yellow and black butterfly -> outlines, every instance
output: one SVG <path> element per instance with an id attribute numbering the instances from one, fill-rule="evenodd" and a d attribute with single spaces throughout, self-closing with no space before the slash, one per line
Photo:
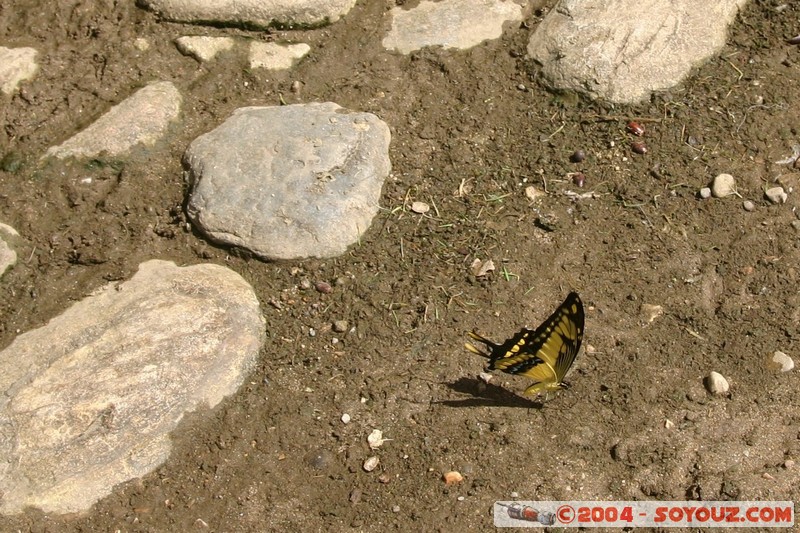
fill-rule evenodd
<path id="1" fill-rule="evenodd" d="M 556 391 L 568 386 L 563 380 L 580 349 L 584 330 L 584 311 L 582 302 L 577 293 L 571 292 L 555 312 L 535 330 L 524 328 L 514 336 L 501 344 L 494 343 L 474 332 L 469 334 L 472 339 L 486 345 L 491 351 L 487 354 L 468 342 L 464 346 L 470 351 L 490 359 L 487 370 L 500 370 L 507 373 L 522 375 L 537 381 L 525 390 L 525 395 L 537 395 L 543 392 Z"/>

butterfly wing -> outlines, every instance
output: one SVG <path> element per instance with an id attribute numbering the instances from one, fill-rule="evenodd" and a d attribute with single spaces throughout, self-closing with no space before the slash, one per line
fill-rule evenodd
<path id="1" fill-rule="evenodd" d="M 554 334 L 551 338 L 560 337 L 560 342 L 553 345 L 558 348 L 555 370 L 560 384 L 572 365 L 581 347 L 583 335 L 585 318 L 582 302 L 575 292 L 569 294 L 566 300 L 550 319 L 555 323 Z"/>
<path id="2" fill-rule="evenodd" d="M 490 354 L 485 354 L 472 345 L 467 343 L 467 349 L 490 359 L 488 369 L 527 376 L 537 382 L 525 391 L 529 396 L 543 391 L 556 390 L 562 387 L 562 380 L 573 363 L 581 345 L 584 326 L 584 313 L 582 303 L 577 293 L 572 292 L 553 314 L 535 330 L 523 329 L 516 335 L 501 344 L 496 344 L 473 332 L 470 337 L 484 344 L 490 349 Z"/>

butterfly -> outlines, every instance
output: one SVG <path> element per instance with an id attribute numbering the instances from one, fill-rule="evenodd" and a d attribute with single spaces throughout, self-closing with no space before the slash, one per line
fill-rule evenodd
<path id="1" fill-rule="evenodd" d="M 491 352 L 487 354 L 468 342 L 464 346 L 470 351 L 490 359 L 487 370 L 500 370 L 507 373 L 523 375 L 537 381 L 525 390 L 524 394 L 532 396 L 569 387 L 562 381 L 572 365 L 581 346 L 584 329 L 584 311 L 582 301 L 577 293 L 571 292 L 554 313 L 535 330 L 524 328 L 514 336 L 501 344 L 494 343 L 473 331 L 468 334 L 472 339 L 485 345 Z"/>

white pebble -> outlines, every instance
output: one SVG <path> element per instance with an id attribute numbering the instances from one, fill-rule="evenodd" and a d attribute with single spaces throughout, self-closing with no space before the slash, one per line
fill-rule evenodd
<path id="1" fill-rule="evenodd" d="M 642 303 L 640 310 L 640 315 L 646 323 L 651 323 L 657 318 L 664 314 L 663 307 L 659 305 L 650 304 Z"/>
<path id="2" fill-rule="evenodd" d="M 773 187 L 765 191 L 765 195 L 772 203 L 777 204 L 781 204 L 787 202 L 788 196 L 782 187 L 778 186 L 779 187 Z"/>
<path id="3" fill-rule="evenodd" d="M 546 193 L 540 190 L 533 186 L 528 186 L 525 190 L 526 195 L 530 200 L 535 201 L 544 196 L 546 196 Z"/>
<path id="4" fill-rule="evenodd" d="M 382 430 L 374 429 L 367 438 L 367 441 L 371 449 L 376 449 L 383 445 L 384 441 L 382 434 Z"/>
<path id="5" fill-rule="evenodd" d="M 711 197 L 712 193 L 711 189 L 707 187 L 700 189 L 699 194 L 700 198 L 705 199 L 707 199 Z"/>
<path id="6" fill-rule="evenodd" d="M 751 201 L 747 200 L 743 202 L 743 207 L 745 211 L 751 212 L 755 210 L 755 204 Z"/>
<path id="7" fill-rule="evenodd" d="M 726 394 L 729 390 L 729 383 L 722 375 L 716 372 L 712 371 L 705 380 L 705 385 L 709 392 L 716 395 Z"/>
<path id="8" fill-rule="evenodd" d="M 510 495 L 511 498 L 513 499 L 517 499 L 519 496 L 518 492 L 514 491 L 512 491 Z"/>
<path id="9" fill-rule="evenodd" d="M 775 351 L 772 358 L 773 363 L 775 363 L 776 367 L 779 367 L 782 372 L 788 372 L 792 370 L 795 365 L 793 359 L 786 354 L 780 351 Z"/>
<path id="10" fill-rule="evenodd" d="M 711 189 L 714 197 L 718 198 L 722 198 L 736 193 L 735 180 L 733 176 L 729 174 L 723 173 L 714 178 Z"/>
<path id="11" fill-rule="evenodd" d="M 380 461 L 377 456 L 372 456 L 365 460 L 363 464 L 363 468 L 366 472 L 370 472 L 374 470 L 379 465 Z"/>
<path id="12" fill-rule="evenodd" d="M 426 203 L 420 201 L 416 201 L 412 203 L 411 208 L 412 211 L 418 214 L 425 214 L 430 210 L 430 206 Z"/>
<path id="13" fill-rule="evenodd" d="M 464 501 L 465 499 L 465 497 L 464 496 L 461 496 L 457 497 L 457 500 L 460 501 Z"/>
<path id="14" fill-rule="evenodd" d="M 346 424 L 350 423 L 351 419 L 351 417 L 349 414 L 345 413 L 341 416 L 341 419 L 342 423 Z"/>

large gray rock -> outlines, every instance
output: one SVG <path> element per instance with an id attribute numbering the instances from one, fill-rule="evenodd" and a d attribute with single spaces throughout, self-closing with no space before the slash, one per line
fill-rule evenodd
<path id="1" fill-rule="evenodd" d="M 529 41 L 528 54 L 542 65 L 542 73 L 555 88 L 576 90 L 592 97 L 622 103 L 634 103 L 649 97 L 651 92 L 670 88 L 682 81 L 694 67 L 718 52 L 725 44 L 727 29 L 747 0 L 716 0 L 700 4 L 695 0 L 675 0 L 668 2 L 660 0 L 561 0 L 536 29 Z"/>
<path id="2" fill-rule="evenodd" d="M 410 9 L 395 7 L 391 9 L 392 27 L 383 41 L 384 48 L 406 54 L 423 47 L 439 45 L 448 48 L 466 49 L 474 46 L 485 40 L 500 38 L 502 31 L 502 27 L 505 22 L 522 20 L 522 7 L 510 0 L 443 0 L 438 2 L 422 1 L 417 7 Z"/>
<path id="3" fill-rule="evenodd" d="M 164 461 L 170 452 L 169 434 L 185 414 L 203 405 L 213 407 L 225 396 L 236 391 L 256 359 L 265 337 L 264 322 L 257 299 L 248 283 L 237 274 L 221 266 L 208 264 L 181 268 L 165 261 L 151 261 L 141 264 L 138 273 L 125 283 L 110 285 L 79 302 L 41 328 L 19 335 L 0 357 L 0 513 L 19 513 L 26 505 L 55 513 L 81 512 L 109 493 L 114 485 L 148 473 Z"/>
<path id="4" fill-rule="evenodd" d="M 182 100 L 180 93 L 171 82 L 154 82 L 139 90 L 119 104 L 113 107 L 92 124 L 60 145 L 49 149 L 45 156 L 54 156 L 60 159 L 71 157 L 97 157 L 103 152 L 112 157 L 128 154 L 136 145 L 153 146 L 167 133 L 170 123 L 178 119 Z"/>
<path id="5" fill-rule="evenodd" d="M 0 91 L 8 95 L 12 94 L 16 90 L 20 83 L 33 77 L 38 69 L 36 62 L 37 51 L 32 48 L 15 48 L 13 49 L 0 46 Z"/>
<path id="6" fill-rule="evenodd" d="M 355 4 L 356 0 L 141 0 L 139 4 L 167 19 L 178 21 L 257 26 L 265 28 L 275 25 L 287 27 L 300 26 L 317 26 L 334 22 L 347 13 Z"/>
<path id="7" fill-rule="evenodd" d="M 215 241 L 248 249 L 264 259 L 291 259 L 305 257 L 333 257 L 341 254 L 367 230 L 377 211 L 382 186 L 391 169 L 388 153 L 390 135 L 388 126 L 372 114 L 347 111 L 332 102 L 272 107 L 251 107 L 239 109 L 219 127 L 193 141 L 185 155 L 193 183 L 186 211 L 194 224 Z"/>

